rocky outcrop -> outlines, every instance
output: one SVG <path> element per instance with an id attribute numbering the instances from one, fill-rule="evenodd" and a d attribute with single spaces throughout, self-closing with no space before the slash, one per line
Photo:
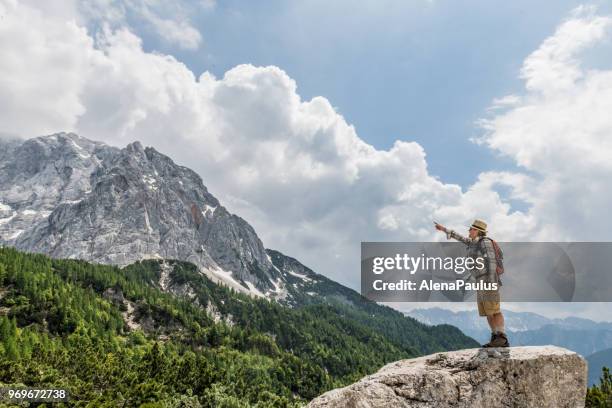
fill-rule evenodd
<path id="1" fill-rule="evenodd" d="M 463 407 L 467 408 L 512 407 L 535 407 L 568 408 L 583 407 L 586 393 L 587 369 L 585 360 L 576 353 L 554 346 L 533 346 L 502 349 L 473 349 L 442 353 L 392 363 L 385 366 L 376 373 L 346 387 L 327 392 L 309 403 L 307 408 L 352 408 Z"/>

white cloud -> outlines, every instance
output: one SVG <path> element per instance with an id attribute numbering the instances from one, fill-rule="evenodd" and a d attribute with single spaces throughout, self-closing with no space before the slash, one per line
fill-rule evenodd
<path id="1" fill-rule="evenodd" d="M 0 106 L 3 132 L 19 135 L 43 134 L 60 128 L 73 129 L 78 116 L 84 113 L 86 108 L 81 101 L 80 94 L 88 78 L 84 75 L 93 56 L 96 52 L 93 48 L 93 42 L 84 29 L 71 20 L 57 20 L 48 18 L 45 12 L 22 5 L 16 1 L 2 0 L 0 4 L 0 78 Z"/>
<path id="2" fill-rule="evenodd" d="M 531 174 L 529 200 L 533 205 L 529 213 L 538 224 L 536 239 L 610 240 L 612 223 L 606 216 L 606 210 L 612 203 L 608 180 L 612 179 L 612 117 L 609 112 L 612 104 L 612 70 L 590 69 L 581 64 L 582 52 L 596 46 L 605 47 L 605 39 L 609 37 L 612 20 L 610 16 L 598 16 L 592 8 L 581 7 L 575 10 L 570 17 L 557 28 L 556 32 L 525 60 L 521 73 L 526 88 L 520 98 L 513 96 L 505 99 L 513 102 L 507 109 L 481 122 L 486 132 L 480 142 L 513 160 Z"/>
<path id="3" fill-rule="evenodd" d="M 503 97 L 494 99 L 491 105 L 487 110 L 490 111 L 494 111 L 499 109 L 512 107 L 517 105 L 520 101 L 520 97 L 516 95 L 508 95 Z"/>
<path id="4" fill-rule="evenodd" d="M 360 139 L 355 129 L 321 96 L 304 102 L 297 92 L 296 84 L 281 68 L 238 65 L 218 79 L 206 72 L 198 77 L 174 57 L 143 51 L 140 38 L 127 28 L 110 25 L 94 40 L 74 17 L 44 14 L 33 6 L 9 0 L 0 0 L 0 12 L 5 17 L 0 28 L 0 131 L 30 136 L 74 129 L 83 136 L 121 146 L 138 139 L 199 172 L 207 186 L 225 205 L 252 223 L 268 247 L 280 249 L 330 277 L 355 287 L 359 277 L 359 243 L 363 240 L 420 240 L 443 239 L 432 230 L 432 219 L 462 229 L 475 217 L 487 219 L 495 236 L 501 239 L 610 239 L 611 222 L 605 217 L 611 202 L 607 180 L 612 170 L 612 117 L 607 113 L 612 105 L 612 71 L 589 70 L 581 66 L 578 52 L 605 37 L 611 18 L 596 16 L 592 10 L 578 10 L 526 60 L 522 72 L 526 90 L 495 100 L 489 118 L 481 122 L 487 132 L 479 141 L 525 168 L 526 172 L 484 172 L 465 190 L 429 175 L 425 153 L 419 144 L 399 140 L 388 150 L 378 150 Z M 531 206 L 527 212 L 513 211 L 509 199 L 523 201 Z M 122 21 L 122 9 L 104 19 Z M 509 190 L 505 196 L 496 191 Z"/>
<path id="5" fill-rule="evenodd" d="M 194 5 L 187 1 L 179 0 L 170 2 L 157 0 L 87 0 L 78 2 L 74 7 L 77 11 L 80 20 L 91 26 L 109 26 L 116 30 L 122 27 L 128 27 L 132 30 L 138 29 L 155 35 L 168 45 L 175 45 L 184 49 L 196 49 L 202 44 L 202 36 L 198 29 L 191 23 L 189 16 L 192 11 L 199 9 L 210 9 L 215 7 L 214 2 L 203 1 Z M 65 0 L 59 3 L 70 3 L 76 0 Z"/>
<path id="6" fill-rule="evenodd" d="M 158 35 L 162 39 L 168 43 L 175 44 L 184 49 L 197 49 L 201 43 L 202 39 L 200 32 L 192 25 L 187 17 L 186 12 L 180 2 L 168 2 L 153 0 L 124 0 L 129 10 L 151 27 Z M 165 18 L 162 16 L 171 16 L 171 18 Z"/>
<path id="7" fill-rule="evenodd" d="M 521 70 L 521 76 L 526 82 L 527 90 L 546 94 L 556 97 L 555 92 L 566 92 L 575 86 L 576 82 L 583 77 L 584 73 L 581 67 L 580 61 L 577 57 L 579 52 L 601 40 L 604 36 L 610 24 L 610 18 L 597 16 L 594 7 L 581 6 L 572 11 L 572 16 L 559 27 L 554 35 L 546 39 L 537 50 L 526 59 Z"/>
<path id="8" fill-rule="evenodd" d="M 209 188 L 233 210 L 252 222 L 267 244 L 295 255 L 314 268 L 346 283 L 356 282 L 360 240 L 420 240 L 437 238 L 430 221 L 451 222 L 460 228 L 478 214 L 498 221 L 497 228 L 514 233 L 520 213 L 511 214 L 508 207 L 490 187 L 493 183 L 485 177 L 464 193 L 458 185 L 445 184 L 428 173 L 424 150 L 418 144 L 399 141 L 388 151 L 378 150 L 361 140 L 355 131 L 323 96 L 304 102 L 297 93 L 295 81 L 277 67 L 236 66 L 218 80 L 206 72 L 198 78 L 184 65 L 172 57 L 143 51 L 140 39 L 127 29 L 104 30 L 95 41 L 73 23 L 47 18 L 33 8 L 12 4 L 2 39 L 24 38 L 18 48 L 7 39 L 1 52 L 12 57 L 2 63 L 4 105 L 12 107 L 14 120 L 2 111 L 3 130 L 30 136 L 61 130 L 75 130 L 84 136 L 122 146 L 136 139 L 153 146 L 200 172 Z M 49 31 L 65 54 L 60 59 L 49 45 Z M 28 93 L 16 84 L 26 80 L 32 92 Z M 18 65 L 6 64 L 11 60 L 20 61 Z"/>

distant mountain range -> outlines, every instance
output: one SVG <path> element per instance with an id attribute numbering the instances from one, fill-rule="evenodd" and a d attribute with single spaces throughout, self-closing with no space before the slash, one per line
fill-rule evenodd
<path id="1" fill-rule="evenodd" d="M 512 345 L 543 345 L 550 344 L 564 347 L 577 352 L 589 360 L 589 383 L 597 382 L 603 365 L 612 368 L 612 322 L 596 322 L 588 319 L 573 317 L 552 319 L 535 313 L 525 312 L 516 312 L 505 310 L 504 314 L 506 326 Z M 429 325 L 450 324 L 456 326 L 466 334 L 482 343 L 488 341 L 490 333 L 486 320 L 482 318 L 474 311 L 465 311 L 455 312 L 440 308 L 416 309 L 405 314 Z"/>

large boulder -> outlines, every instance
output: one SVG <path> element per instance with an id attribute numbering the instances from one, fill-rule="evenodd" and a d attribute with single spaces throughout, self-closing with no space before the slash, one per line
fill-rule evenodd
<path id="1" fill-rule="evenodd" d="M 486 349 L 471 349 L 440 353 L 413 359 L 403 360 L 386 365 L 376 373 L 346 387 L 329 391 L 310 402 L 307 408 L 324 408 L 467 407 L 473 408 L 508 407 L 584 407 L 587 382 L 587 364 L 581 356 L 566 349 L 554 346 L 521 347 Z"/>

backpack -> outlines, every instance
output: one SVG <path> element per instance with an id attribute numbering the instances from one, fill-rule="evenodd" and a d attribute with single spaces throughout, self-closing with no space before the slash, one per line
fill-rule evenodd
<path id="1" fill-rule="evenodd" d="M 502 275 L 504 273 L 503 256 L 503 252 L 496 241 L 488 237 L 483 237 L 479 242 L 481 246 L 484 239 L 488 239 L 492 242 L 495 255 L 496 263 L 496 272 L 498 276 Z"/>

